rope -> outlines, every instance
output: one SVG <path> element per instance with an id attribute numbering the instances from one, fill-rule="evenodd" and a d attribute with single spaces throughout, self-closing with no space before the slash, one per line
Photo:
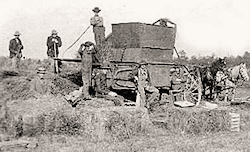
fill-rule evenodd
<path id="1" fill-rule="evenodd" d="M 75 45 L 75 44 L 87 31 L 91 26 L 90 24 L 86 29 L 75 41 L 75 42 L 71 45 L 63 52 L 62 57 L 62 59 L 66 51 L 68 51 L 71 47 Z"/>

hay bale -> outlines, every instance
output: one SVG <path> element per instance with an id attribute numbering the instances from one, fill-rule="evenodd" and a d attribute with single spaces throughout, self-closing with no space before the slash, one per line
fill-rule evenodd
<path id="1" fill-rule="evenodd" d="M 60 135 L 80 135 L 90 140 L 109 140 L 116 140 L 120 141 L 131 138 L 134 136 L 147 132 L 150 123 L 148 115 L 145 109 L 128 108 L 120 107 L 91 108 L 87 108 L 75 109 L 72 108 L 66 111 L 66 108 L 62 109 L 56 109 L 51 111 L 47 111 L 43 113 L 35 115 L 24 115 L 23 118 L 24 128 L 23 126 L 23 131 L 25 135 L 32 136 L 41 134 Z"/>
<path id="2" fill-rule="evenodd" d="M 44 118 L 40 116 L 44 115 L 48 115 L 51 114 L 51 117 L 55 115 L 59 115 L 54 112 L 62 109 L 67 109 L 72 107 L 67 103 L 67 102 L 62 99 L 58 98 L 54 98 L 52 96 L 46 97 L 40 99 L 18 100 L 16 100 L 7 102 L 9 120 L 8 124 L 9 128 L 8 132 L 12 133 L 16 130 L 14 126 L 16 122 L 15 117 L 22 115 L 23 125 L 23 133 L 24 135 L 33 136 L 38 134 L 42 134 L 42 133 L 44 129 Z"/>
<path id="3" fill-rule="evenodd" d="M 195 135 L 200 134 L 212 133 L 222 131 L 226 131 L 230 130 L 230 126 L 229 111 L 226 109 L 214 109 L 212 110 L 200 108 L 190 108 L 184 109 L 176 107 L 170 107 L 165 109 L 159 114 L 151 114 L 151 121 L 156 125 L 164 128 L 170 131 L 175 133 L 179 133 L 183 134 L 183 133 Z"/>
<path id="4" fill-rule="evenodd" d="M 148 129 L 150 123 L 148 115 L 146 110 L 142 108 L 138 108 L 116 107 L 107 107 L 103 108 L 81 109 L 79 112 L 81 116 L 83 123 L 85 127 L 83 134 L 87 135 L 88 138 L 100 140 L 116 140 L 121 141 L 126 139 L 130 139 L 130 138 L 139 134 L 145 133 Z"/>

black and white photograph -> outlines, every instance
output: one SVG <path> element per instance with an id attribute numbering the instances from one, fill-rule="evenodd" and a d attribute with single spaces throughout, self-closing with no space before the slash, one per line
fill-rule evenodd
<path id="1" fill-rule="evenodd" d="M 157 0 L 153 1 L 133 0 L 116 1 L 108 0 L 0 0 L 0 151 L 7 152 L 246 152 L 250 151 L 250 82 L 249 78 L 250 70 L 250 0 Z"/>

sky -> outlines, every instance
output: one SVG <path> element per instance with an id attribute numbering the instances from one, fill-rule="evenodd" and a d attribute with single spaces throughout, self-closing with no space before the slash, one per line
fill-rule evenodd
<path id="1" fill-rule="evenodd" d="M 94 35 L 91 27 L 76 44 L 72 48 L 65 52 L 65 51 L 81 34 L 90 24 L 89 21 L 93 14 L 92 10 L 95 6 L 101 8 L 100 16 L 104 17 L 104 25 L 106 29 L 105 34 L 107 35 L 111 33 L 111 24 L 131 22 L 152 23 L 161 18 L 168 18 L 177 24 L 177 34 L 175 46 L 179 50 L 185 50 L 188 56 L 196 55 L 197 56 L 204 56 L 213 54 L 218 57 L 243 55 L 245 51 L 250 51 L 250 0 L 156 0 L 152 1 L 138 0 L 124 0 L 122 1 L 116 0 L 47 0 L 0 0 L 0 56 L 8 56 L 9 52 L 8 48 L 10 39 L 14 38 L 13 34 L 17 30 L 21 33 L 20 37 L 24 46 L 23 55 L 27 58 L 37 58 L 42 59 L 47 57 L 46 53 L 47 49 L 46 44 L 47 37 L 51 35 L 51 31 L 55 28 L 62 39 L 63 44 L 60 50 L 59 57 L 68 58 L 74 57 L 81 43 L 88 41 L 94 41 Z"/>

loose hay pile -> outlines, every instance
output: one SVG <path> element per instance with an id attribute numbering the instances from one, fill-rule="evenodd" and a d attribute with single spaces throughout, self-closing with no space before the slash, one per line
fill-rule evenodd
<path id="1" fill-rule="evenodd" d="M 66 73 L 62 73 L 61 72 L 60 77 L 67 79 L 76 84 L 80 86 L 84 85 L 83 84 L 82 80 L 82 76 L 81 71 L 71 71 Z"/>
<path id="2" fill-rule="evenodd" d="M 177 133 L 183 134 L 183 133 L 195 135 L 201 134 L 212 133 L 222 131 L 228 131 L 230 128 L 230 124 L 229 111 L 226 109 L 215 109 L 211 110 L 200 108 L 189 108 L 185 109 L 176 107 L 172 107 L 170 108 L 162 109 L 161 108 L 160 113 L 155 113 L 151 114 L 151 119 L 154 124 L 162 127 L 167 129 L 172 132 Z"/>
<path id="3" fill-rule="evenodd" d="M 0 83 L 0 90 L 2 90 L 0 93 L 2 101 L 3 100 L 26 100 L 32 97 L 32 94 L 30 88 L 30 83 L 32 79 L 36 76 L 31 74 L 27 76 L 14 76 L 6 78 L 3 79 Z M 69 80 L 63 78 L 55 75 L 52 75 L 48 74 L 46 78 L 47 82 L 48 80 L 50 85 L 49 87 L 51 88 L 51 94 L 56 95 L 54 96 L 61 95 L 65 95 L 73 91 L 74 90 L 79 89 L 79 86 L 78 86 Z"/>
<path id="4" fill-rule="evenodd" d="M 7 100 L 15 100 L 19 99 L 21 100 L 25 100 L 29 98 L 31 94 L 28 92 L 30 92 L 29 79 L 28 81 L 27 77 L 19 77 L 19 76 L 17 77 L 7 78 L 3 80 L 0 84 L 2 86 L 0 86 L 3 91 L 0 92 L 2 98 L 0 99 Z"/>
<path id="5" fill-rule="evenodd" d="M 60 94 L 64 95 L 68 94 L 73 91 L 79 89 L 79 86 L 69 80 L 66 79 L 56 75 L 52 75 L 50 78 L 51 82 L 51 93 L 54 95 L 56 95 Z"/>

